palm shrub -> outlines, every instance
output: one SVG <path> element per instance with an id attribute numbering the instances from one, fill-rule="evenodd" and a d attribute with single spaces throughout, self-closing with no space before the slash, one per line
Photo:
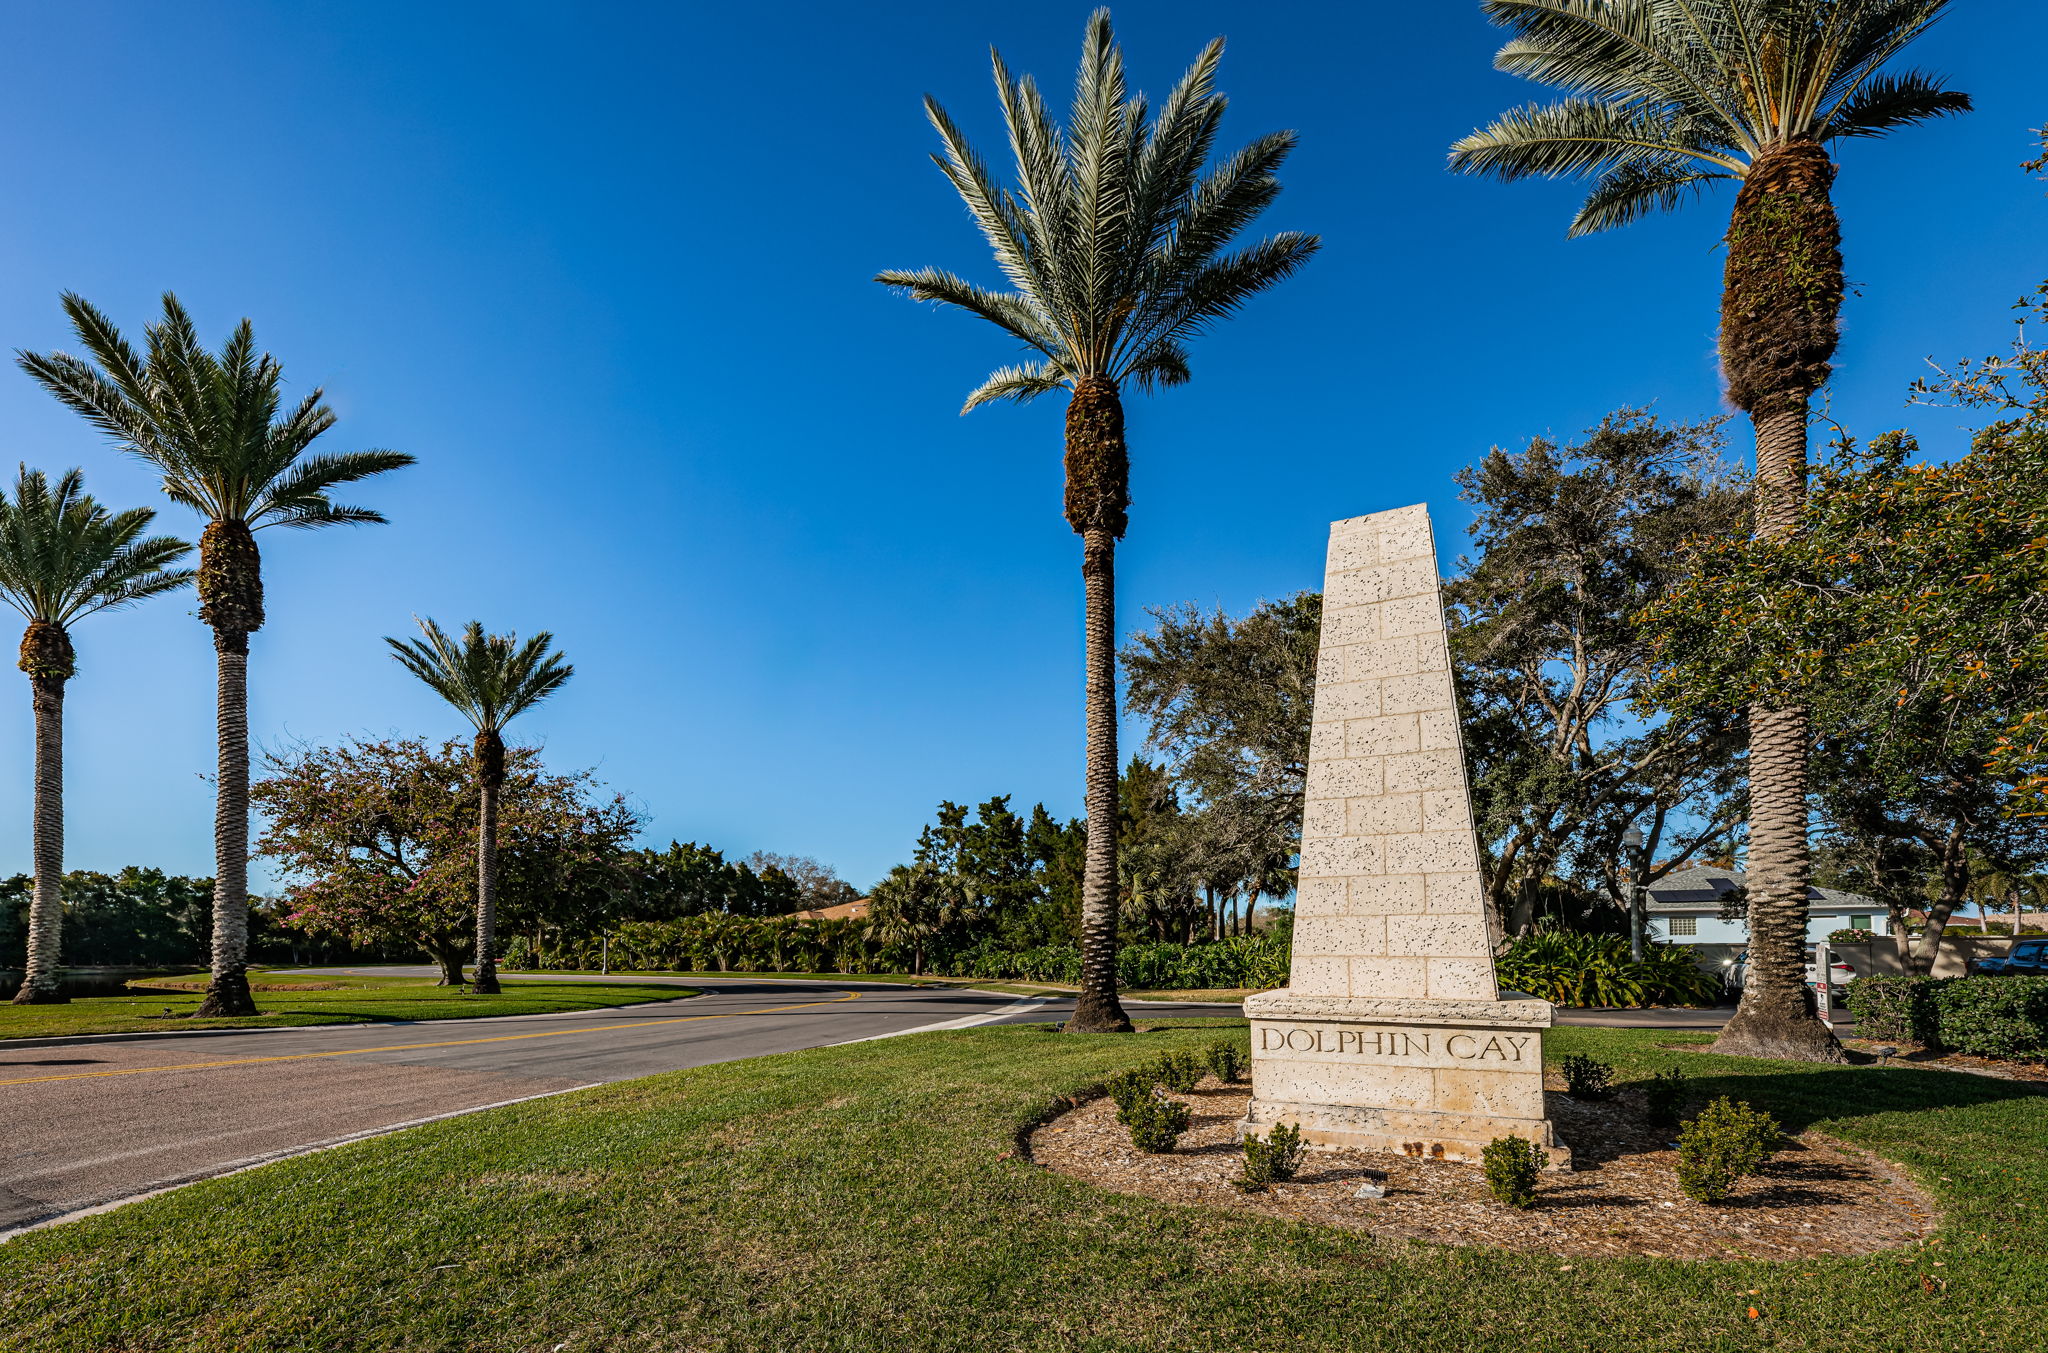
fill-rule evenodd
<path id="1" fill-rule="evenodd" d="M 194 577 L 190 570 L 171 567 L 191 551 L 186 542 L 165 536 L 144 536 L 155 512 L 140 508 L 113 514 L 84 492 L 80 471 L 69 471 L 53 486 L 42 472 L 21 466 L 12 497 L 0 490 L 0 597 L 28 621 L 20 646 L 19 665 L 29 678 L 35 723 L 32 825 L 33 888 L 30 901 L 24 978 L 13 1000 L 20 1005 L 65 1001 L 60 981 L 64 820 L 63 710 L 66 685 L 76 669 L 70 626 L 85 616 L 134 603 L 184 586 Z"/>
<path id="2" fill-rule="evenodd" d="M 468 622 L 458 642 L 428 618 L 417 621 L 423 637 L 416 640 L 385 639 L 397 661 L 460 712 L 475 729 L 472 756 L 479 796 L 477 839 L 475 966 L 472 990 L 488 995 L 500 992 L 495 959 L 495 926 L 498 808 L 505 777 L 504 729 L 511 719 L 535 706 L 567 681 L 574 670 L 552 646 L 552 635 L 543 631 L 521 645 L 515 634 L 486 634 L 477 621 Z"/>
<path id="3" fill-rule="evenodd" d="M 1495 962 L 1499 985 L 1562 1005 L 1638 1007 L 1653 1005 L 1711 1005 L 1720 990 L 1716 979 L 1701 970 L 1682 947 L 1656 944 L 1646 947 L 1642 961 L 1631 960 L 1629 945 L 1624 938 L 1558 930 L 1541 930 L 1516 938 Z"/>
<path id="4" fill-rule="evenodd" d="M 1569 97 L 1514 110 L 1454 145 L 1453 169 L 1510 180 L 1535 176 L 1591 178 L 1592 186 L 1569 231 L 1579 236 L 1675 208 L 1717 180 L 1739 181 L 1729 223 L 1720 314 L 1720 357 L 1729 400 L 1751 418 L 1757 441 L 1756 530 L 1765 537 L 1793 534 L 1806 489 L 1809 405 L 1830 374 L 1844 292 L 1839 222 L 1830 195 L 1836 171 L 1828 146 L 1968 109 L 1970 101 L 1923 72 L 1885 70 L 1948 6 L 1941 0 L 1482 0 L 1485 14 L 1514 34 L 1494 59 L 1498 69 L 1562 88 Z M 1715 1046 L 1725 1052 L 1835 1060 L 1841 1055 L 1830 1030 L 1809 1015 L 1803 957 L 1808 888 L 1807 711 L 1797 701 L 1758 701 L 1751 706 L 1749 923 L 1752 970 L 1739 1007 Z"/>
<path id="5" fill-rule="evenodd" d="M 1082 892 L 1082 989 L 1068 1029 L 1080 1032 L 1129 1031 L 1116 993 L 1118 712 L 1115 674 L 1114 553 L 1127 528 L 1129 470 L 1123 391 L 1182 384 L 1191 378 L 1186 344 L 1203 330 L 1300 268 L 1319 246 L 1315 237 L 1286 231 L 1231 253 L 1228 246 L 1280 191 L 1276 172 L 1296 142 L 1292 132 L 1272 133 L 1210 166 L 1226 101 L 1214 86 L 1223 44 L 1211 42 L 1156 109 L 1142 96 L 1130 96 L 1107 10 L 1097 10 L 1088 21 L 1072 111 L 1064 128 L 1053 119 L 1032 78 L 1013 78 L 999 55 L 993 58 L 998 98 L 1016 163 L 1017 188 L 1003 188 L 942 106 L 928 97 L 924 105 L 944 149 L 934 158 L 986 238 L 1011 290 L 990 290 L 939 268 L 884 271 L 876 279 L 917 299 L 956 307 L 992 323 L 1033 354 L 1029 362 L 1000 368 L 967 397 L 963 412 L 997 400 L 1023 401 L 1066 390 L 1064 507 L 1067 523 L 1082 538 L 1085 599 L 1086 847 Z"/>
<path id="6" fill-rule="evenodd" d="M 257 349 L 250 321 L 243 319 L 216 354 L 203 348 L 191 318 L 173 294 L 164 294 L 162 320 L 146 329 L 146 350 L 138 353 L 109 318 L 74 293 L 64 294 L 62 306 L 89 357 L 22 352 L 18 363 L 56 398 L 162 474 L 165 495 L 205 518 L 196 577 L 201 621 L 212 627 L 217 659 L 217 765 L 211 981 L 196 1015 L 207 1017 L 255 1014 L 247 980 L 249 812 L 247 685 L 249 639 L 266 620 L 256 531 L 275 525 L 304 530 L 339 524 L 382 523 L 381 513 L 333 501 L 335 488 L 414 463 L 410 455 L 382 450 L 310 455 L 312 446 L 337 420 L 318 387 L 286 409 L 281 365 Z"/>

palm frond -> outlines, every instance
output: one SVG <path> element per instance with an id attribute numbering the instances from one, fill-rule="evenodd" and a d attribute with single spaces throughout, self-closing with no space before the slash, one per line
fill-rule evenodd
<path id="1" fill-rule="evenodd" d="M 1489 0 L 1482 7 L 1488 18 L 1517 35 L 1495 55 L 1495 68 L 1597 101 L 1635 105 L 1654 104 L 1698 120 L 1715 120 L 1733 142 L 1753 151 L 1758 143 L 1715 63 L 1714 53 L 1729 48 L 1738 33 L 1723 15 L 1724 6 L 1675 5 L 1654 0 Z"/>
<path id="2" fill-rule="evenodd" d="M 145 507 L 112 513 L 84 491 L 81 472 L 71 469 L 53 486 L 42 472 L 22 465 L 12 495 L 0 489 L 0 598 L 28 619 L 66 626 L 86 615 L 127 605 L 183 586 L 193 578 L 190 571 L 171 567 L 191 551 L 189 543 L 169 537 L 143 537 L 155 514 Z"/>
<path id="3" fill-rule="evenodd" d="M 1893 129 L 1936 118 L 1970 112 L 1973 103 L 1969 95 L 1940 88 L 1933 77 L 1916 70 L 1874 77 L 1824 114 L 1830 136 L 1859 137 L 1880 136 Z"/>
<path id="4" fill-rule="evenodd" d="M 1676 159 L 1662 163 L 1638 163 L 1619 168 L 1598 180 L 1581 206 L 1566 234 L 1576 237 L 1627 224 L 1654 212 L 1672 210 L 1709 183 L 1734 177 L 1727 173 L 1713 171 Z"/>
<path id="5" fill-rule="evenodd" d="M 996 370 L 983 383 L 968 395 L 960 411 L 963 415 L 985 404 L 1003 400 L 1024 403 L 1060 388 L 1065 382 L 1065 376 L 1055 364 L 1049 361 L 1044 363 L 1007 366 Z"/>
<path id="6" fill-rule="evenodd" d="M 206 351 L 189 312 L 174 294 L 165 293 L 161 318 L 147 327 L 142 351 L 127 341 L 108 317 L 75 294 L 65 294 L 63 307 L 87 356 L 19 352 L 18 364 L 63 403 L 162 474 L 165 495 L 212 521 L 307 526 L 383 520 L 369 509 L 335 506 L 325 498 L 328 488 L 413 463 L 411 457 L 386 450 L 307 458 L 309 448 L 336 423 L 319 388 L 284 410 L 282 366 L 258 347 L 249 320 L 238 322 L 217 353 Z"/>
<path id="7" fill-rule="evenodd" d="M 966 203 L 1014 290 L 992 291 L 941 269 L 895 270 L 876 279 L 917 299 L 939 301 L 977 314 L 1044 355 L 1045 361 L 999 369 L 968 397 L 966 409 L 998 400 L 1026 400 L 1089 376 L 1137 380 L 1147 388 L 1186 379 L 1183 339 L 1296 267 L 1315 247 L 1306 235 L 1278 236 L 1228 260 L 1222 253 L 1278 194 L 1277 168 L 1295 142 L 1291 133 L 1275 133 L 1209 168 L 1226 102 L 1214 87 L 1223 49 L 1220 40 L 1204 47 L 1158 107 L 1127 88 L 1124 60 L 1105 10 L 1089 18 L 1067 123 L 1059 125 L 1030 77 L 1014 77 L 997 52 L 990 61 L 1015 171 L 1015 188 L 1002 188 L 944 109 L 927 99 L 927 111 L 943 143 L 936 162 Z"/>
<path id="8" fill-rule="evenodd" d="M 1483 0 L 1485 14 L 1514 35 L 1496 57 L 1497 68 L 1560 88 L 1570 97 L 1511 111 L 1452 147 L 1452 169 L 1510 180 L 1529 176 L 1593 178 L 1596 182 L 1570 230 L 1576 236 L 1677 206 L 1705 181 L 1743 175 L 1758 156 L 1789 143 L 1873 134 L 1968 108 L 1968 100 L 1918 72 L 1883 74 L 1882 69 L 1942 14 L 1950 0 Z"/>
<path id="9" fill-rule="evenodd" d="M 1449 163 L 1452 170 L 1512 181 L 1527 177 L 1560 177 L 1604 174 L 1632 164 L 1691 157 L 1740 175 L 1745 164 L 1725 147 L 1700 134 L 1702 128 L 1658 111 L 1640 109 L 1621 103 L 1575 98 L 1548 105 L 1532 104 L 1507 112 L 1490 124 L 1453 144 Z"/>
<path id="10" fill-rule="evenodd" d="M 412 640 L 386 639 L 397 661 L 463 714 L 481 732 L 500 733 L 511 719 L 535 706 L 567 681 L 575 670 L 553 646 L 553 635 L 544 631 L 521 643 L 516 634 L 486 634 L 478 621 L 468 622 L 459 641 L 446 633 L 432 619 L 417 619 L 423 638 Z"/>
<path id="11" fill-rule="evenodd" d="M 268 485 L 247 516 L 252 529 L 271 523 L 302 528 L 344 522 L 382 522 L 383 517 L 366 509 L 337 507 L 326 496 L 332 488 L 414 464 L 415 458 L 405 453 L 378 449 L 307 457 L 296 461 Z"/>
<path id="12" fill-rule="evenodd" d="M 877 275 L 875 281 L 906 292 L 912 299 L 954 306 L 992 322 L 1036 349 L 1050 354 L 1060 345 L 1039 311 L 1022 295 L 989 291 L 943 270 L 928 268 L 908 271 L 885 271 Z"/>

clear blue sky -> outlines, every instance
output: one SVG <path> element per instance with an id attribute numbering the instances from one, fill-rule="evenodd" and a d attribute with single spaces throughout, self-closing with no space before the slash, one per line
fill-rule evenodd
<path id="1" fill-rule="evenodd" d="M 1065 91 L 1087 3 L 659 4 L 11 3 L 0 67 L 0 347 L 64 346 L 57 293 L 75 288 L 137 330 L 174 288 L 216 339 L 243 314 L 301 387 L 323 382 L 342 418 L 334 444 L 403 448 L 421 463 L 364 492 L 390 526 L 264 536 L 270 623 L 254 640 L 252 726 L 263 741 L 460 728 L 381 648 L 417 614 L 556 633 L 579 674 L 519 729 L 561 766 L 592 766 L 647 810 L 649 837 L 817 855 L 863 885 L 903 856 L 935 801 L 1003 794 L 1079 811 L 1078 545 L 1059 516 L 1059 401 L 956 415 L 961 396 L 1013 350 L 974 319 L 913 306 L 868 281 L 878 267 L 941 264 L 993 281 L 984 248 L 933 167 L 919 96 L 933 91 L 995 152 L 986 46 Z M 1267 226 L 1320 231 L 1327 247 L 1306 273 L 1200 343 L 1194 384 L 1132 407 L 1135 509 L 1120 564 L 1123 614 L 1186 599 L 1234 608 L 1318 583 L 1327 521 L 1423 499 L 1452 555 L 1467 521 L 1450 476 L 1492 445 L 1581 429 L 1618 404 L 1652 402 L 1675 419 L 1715 413 L 1714 314 L 1727 195 L 1607 237 L 1565 242 L 1573 188 L 1453 179 L 1442 168 L 1448 142 L 1534 90 L 1489 68 L 1498 38 L 1466 0 L 1407 6 L 1153 2 L 1116 8 L 1139 85 L 1161 92 L 1207 37 L 1227 34 L 1228 142 L 1291 126 L 1303 140 Z M 1923 358 L 1988 352 L 2010 337 L 2007 303 L 2048 272 L 2048 196 L 2017 170 L 2038 124 L 2048 9 L 2032 0 L 1964 0 L 1917 54 L 1979 100 L 1976 114 L 1845 149 L 1840 184 L 1852 297 L 1831 411 L 1863 432 L 1894 426 Z M 212 650 L 187 598 L 83 622 L 70 705 L 70 862 L 211 872 Z M 54 470 L 76 464 L 112 504 L 156 502 L 152 481 L 10 368 L 0 372 L 0 453 Z M 0 715 L 0 871 L 28 867 L 29 704 L 24 680 Z M 1935 445 L 1955 445 L 1950 414 L 1912 411 Z M 166 506 L 162 524 L 196 537 L 190 514 Z"/>

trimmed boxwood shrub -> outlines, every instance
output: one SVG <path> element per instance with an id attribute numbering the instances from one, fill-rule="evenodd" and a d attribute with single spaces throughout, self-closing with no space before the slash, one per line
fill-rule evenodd
<path id="1" fill-rule="evenodd" d="M 1940 1045 L 1958 1052 L 1991 1058 L 2034 1059 L 2048 1057 L 2048 977 L 2002 976 L 1976 976 L 1942 981 L 1931 993 Z"/>
<path id="2" fill-rule="evenodd" d="M 1709 1204 L 1721 1203 L 1731 1196 L 1737 1181 L 1756 1172 L 1773 1156 L 1783 1142 L 1782 1130 L 1772 1115 L 1724 1095 L 1709 1103 L 1680 1133 L 1677 1175 L 1682 1192 L 1696 1201 Z"/>
<path id="3" fill-rule="evenodd" d="M 1532 1142 L 1516 1135 L 1493 1139 L 1482 1151 L 1482 1172 L 1489 1190 L 1495 1200 L 1512 1209 L 1525 1210 L 1535 1206 L 1539 1175 L 1545 1161 L 1544 1152 Z"/>
<path id="4" fill-rule="evenodd" d="M 1899 974 L 1875 974 L 1863 977 L 1849 985 L 1845 1001 L 1857 1022 L 1858 1035 L 1865 1038 L 1902 1040 L 1931 1046 L 1940 1046 L 1935 991 L 1954 980 Z"/>

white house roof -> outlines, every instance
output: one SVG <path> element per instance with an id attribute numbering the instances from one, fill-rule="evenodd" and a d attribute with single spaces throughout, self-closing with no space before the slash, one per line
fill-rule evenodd
<path id="1" fill-rule="evenodd" d="M 1664 911 L 1675 912 L 1718 910 L 1727 895 L 1744 884 L 1744 870 L 1697 865 L 1673 872 L 1651 883 L 1648 888 L 1647 909 L 1652 912 Z M 1840 910 L 1847 912 L 1884 912 L 1884 905 L 1866 896 L 1846 891 L 1808 886 L 1808 909 Z"/>

